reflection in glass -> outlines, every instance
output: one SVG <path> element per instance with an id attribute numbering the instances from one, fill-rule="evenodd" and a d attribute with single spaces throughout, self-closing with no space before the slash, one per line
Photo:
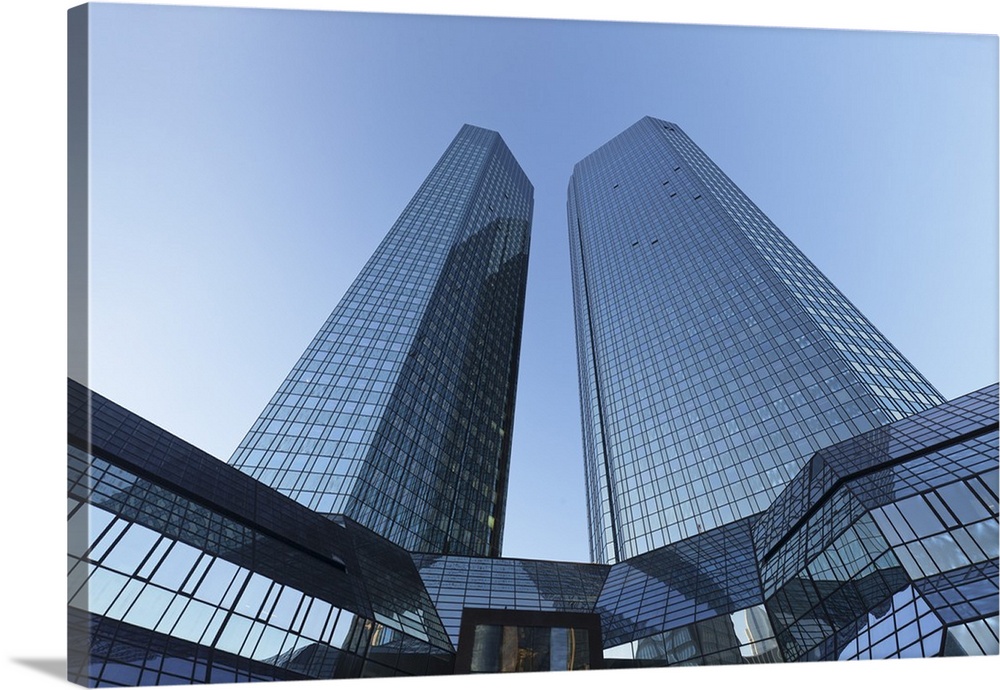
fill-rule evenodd
<path id="1" fill-rule="evenodd" d="M 474 632 L 471 671 L 475 673 L 578 670 L 589 668 L 589 632 L 585 629 L 575 628 L 499 625 L 475 625 Z"/>

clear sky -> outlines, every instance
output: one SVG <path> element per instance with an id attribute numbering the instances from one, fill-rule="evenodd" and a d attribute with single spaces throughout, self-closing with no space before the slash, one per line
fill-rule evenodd
<path id="1" fill-rule="evenodd" d="M 91 388 L 220 458 L 227 458 L 463 122 L 499 131 L 535 186 L 535 204 L 504 555 L 588 561 L 578 394 L 565 213 L 567 183 L 574 163 L 647 113 L 679 124 L 949 399 L 997 380 L 997 44 L 996 37 L 237 9 L 94 5 L 91 11 Z"/>
<path id="2" fill-rule="evenodd" d="M 251 47 L 222 49 L 249 38 L 249 19 L 216 35 L 195 21 L 180 24 L 192 34 L 166 51 L 151 35 L 112 37 L 133 46 L 103 79 L 152 98 L 189 97 L 119 112 L 118 178 L 104 183 L 106 243 L 122 253 L 95 252 L 95 269 L 118 275 L 116 292 L 95 282 L 95 300 L 103 293 L 105 334 L 95 333 L 94 385 L 103 393 L 225 458 L 463 121 L 500 129 L 535 185 L 537 194 L 507 540 L 508 554 L 579 559 L 587 557 L 564 212 L 565 188 L 573 163 L 646 113 L 677 121 L 948 397 L 997 380 L 997 13 L 981 0 L 917 3 L 703 0 L 687 3 L 520 0 L 215 0 L 216 4 L 683 21 L 704 24 L 850 27 L 987 33 L 990 38 L 702 28 L 608 27 L 547 22 L 492 44 L 380 32 L 297 40 L 282 52 L 276 35 L 253 34 Z M 65 12 L 76 0 L 0 3 L 0 69 L 3 75 L 2 148 L 4 242 L 0 274 L 4 302 L 3 411 L 5 456 L 3 512 L 6 598 L 0 675 L 9 687 L 65 687 L 64 512 L 66 132 Z M 813 689 L 872 684 L 872 677 L 913 687 L 938 687 L 983 670 L 995 677 L 1000 656 L 981 661 L 953 660 L 741 668 L 636 670 L 628 681 L 745 685 L 808 683 Z M 113 213 L 115 186 L 137 195 L 143 178 L 148 191 L 162 184 L 175 198 L 122 203 Z M 559 675 L 575 687 L 607 687 L 606 674 Z M 250 150 L 272 170 L 250 185 Z M 466 687 L 458 677 L 407 684 L 414 687 Z M 551 687 L 556 678 L 530 673 L 517 686 Z M 174 239 L 137 241 L 159 225 L 172 229 Z M 281 241 L 295 233 L 330 236 L 329 243 Z M 165 259 L 125 260 L 147 244 Z M 510 680 L 490 677 L 476 685 L 510 688 Z M 229 168 L 208 176 L 205 166 L 226 160 Z M 329 65 L 313 62 L 322 54 L 346 57 Z M 115 124 L 103 124 L 105 146 L 112 144 Z M 180 158 L 190 162 L 168 174 L 160 169 Z M 137 147 L 131 164 L 120 154 L 126 143 Z M 435 55 L 436 72 L 415 76 Z M 280 64 L 299 66 L 294 75 L 279 74 Z M 244 59 L 267 65 L 248 74 Z M 164 156 L 150 157 L 148 148 L 158 141 Z M 363 245 L 347 251 L 356 230 Z M 364 688 L 395 684 L 370 679 Z M 550 468 L 557 478 L 532 475 Z"/>

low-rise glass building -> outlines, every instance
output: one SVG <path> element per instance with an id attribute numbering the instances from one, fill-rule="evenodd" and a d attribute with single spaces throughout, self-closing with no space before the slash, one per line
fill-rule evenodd
<path id="1" fill-rule="evenodd" d="M 998 653 L 998 388 L 994 385 L 817 452 L 764 513 L 611 565 L 411 553 L 348 518 L 321 516 L 71 380 L 69 384 L 69 678 L 86 686 L 107 686 L 514 671 L 994 654 Z"/>

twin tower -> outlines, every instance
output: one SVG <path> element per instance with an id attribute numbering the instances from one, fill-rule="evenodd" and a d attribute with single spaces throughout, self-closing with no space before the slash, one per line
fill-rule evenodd
<path id="1" fill-rule="evenodd" d="M 615 563 L 763 512 L 817 450 L 943 402 L 943 398 L 837 289 L 676 125 L 646 116 L 576 165 L 568 187 L 568 217 L 591 555 L 594 562 Z M 228 461 L 244 472 L 321 514 L 346 515 L 410 551 L 483 557 L 501 554 L 534 189 L 498 133 L 467 125 L 459 132 Z"/>

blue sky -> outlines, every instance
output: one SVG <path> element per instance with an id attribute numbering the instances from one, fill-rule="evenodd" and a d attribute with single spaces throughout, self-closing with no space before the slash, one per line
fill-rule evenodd
<path id="1" fill-rule="evenodd" d="M 672 120 L 684 129 L 948 398 L 997 380 L 997 45 L 996 38 L 919 34 L 141 6 L 95 5 L 91 17 L 91 388 L 225 460 L 461 125 L 467 122 L 499 131 L 534 184 L 536 196 L 504 553 L 513 556 L 587 561 L 578 395 L 565 219 L 565 189 L 574 163 L 645 114 Z"/>
<path id="2" fill-rule="evenodd" d="M 302 115 L 293 122 L 300 144 L 271 166 L 279 173 L 215 209 L 219 222 L 180 222 L 174 229 L 230 227 L 221 220 L 245 222 L 245 231 L 212 244 L 201 234 L 202 270 L 188 272 L 175 254 L 163 269 L 146 259 L 143 272 L 105 256 L 108 273 L 120 272 L 119 312 L 128 315 L 115 336 L 94 334 L 95 345 L 113 344 L 102 364 L 109 376 L 117 363 L 138 380 L 108 379 L 95 361 L 95 386 L 176 433 L 221 455 L 227 454 L 463 120 L 501 129 L 538 190 L 522 364 L 524 378 L 557 377 L 542 394 L 519 390 L 507 552 L 573 558 L 586 553 L 563 205 L 566 181 L 573 163 L 645 113 L 678 121 L 947 396 L 956 395 L 997 380 L 997 265 L 996 15 L 980 0 L 918 5 L 849 0 L 825 3 L 719 0 L 669 4 L 634 0 L 561 4 L 545 0 L 464 3 L 439 0 L 217 0 L 213 4 L 328 8 L 725 24 L 990 33 L 991 39 L 875 34 L 864 51 L 840 31 L 759 32 L 756 48 L 702 44 L 683 60 L 641 59 L 638 40 L 613 53 L 604 38 L 585 44 L 515 38 L 501 45 L 474 45 L 459 56 L 455 69 L 532 53 L 526 73 L 496 68 L 494 82 L 514 93 L 499 113 L 470 97 L 469 82 L 440 81 L 452 111 L 439 122 L 426 110 L 435 104 L 411 88 L 406 99 L 389 100 L 388 88 L 364 78 L 377 47 L 395 52 L 380 74 L 415 68 L 427 54 L 446 50 L 427 39 L 406 51 L 376 36 L 362 62 L 350 58 L 326 72 L 369 90 L 370 102 L 342 89 L 313 92 L 305 101 L 340 103 L 315 117 L 324 136 L 310 137 Z M 8 327 L 4 363 L 7 457 L 4 501 L 5 549 L 24 565 L 5 571 L 11 590 L 1 674 L 16 687 L 64 687 L 63 521 L 65 360 L 65 12 L 75 1 L 5 2 L 0 23 L 6 104 L 3 133 L 5 248 L 0 278 Z M 841 687 L 844 680 L 905 679 L 922 686 L 941 685 L 970 670 L 966 660 L 883 664 L 788 665 L 752 671 L 817 687 Z M 255 232 L 260 226 L 292 232 L 280 218 L 312 213 L 342 238 L 326 253 Z M 234 129 L 281 104 L 259 96 L 195 155 L 242 148 Z M 161 201 L 144 214 L 137 199 L 118 214 L 122 250 L 172 205 Z M 193 103 L 170 102 L 166 111 L 196 120 L 226 105 L 211 99 L 237 83 L 218 76 L 194 95 L 207 106 L 196 118 Z M 676 682 L 751 682 L 745 668 L 664 671 Z M 280 191 L 308 162 L 363 150 L 348 171 L 326 163 L 326 175 Z M 363 112 L 344 117 L 342 107 L 364 108 L 366 103 L 393 106 L 378 137 L 362 138 Z M 300 304 L 315 272 L 331 283 L 293 333 L 290 305 Z M 198 194 L 189 189 L 184 204 L 213 196 L 228 180 L 216 174 Z M 172 267 L 173 301 L 144 288 L 147 274 L 161 284 Z M 292 254 L 302 269 L 284 274 L 259 269 Z M 348 253 L 348 229 L 367 227 L 362 246 Z M 685 45 L 676 33 L 655 42 L 661 52 Z M 532 479 L 531 471 L 558 466 L 557 480 Z M 606 685 L 603 674 L 586 674 L 573 685 Z M 638 682 L 663 677 L 653 669 L 628 674 Z M 557 63 L 571 71 L 539 85 L 535 77 L 554 74 Z M 291 90 L 301 74 L 268 82 Z M 544 527 L 560 538 L 530 545 Z M 282 194 L 268 215 L 255 203 Z M 235 341 L 220 322 L 232 315 L 237 323 Z M 229 278 L 215 282 L 208 269 L 224 265 Z M 643 78 L 624 75 L 626 64 L 643 66 Z M 434 687 L 464 684 L 463 678 L 437 678 Z M 516 682 L 552 684 L 553 678 L 534 675 Z M 507 680 L 491 676 L 478 684 L 505 688 Z M 234 156 L 231 177 L 250 167 Z M 141 41 L 124 62 L 136 61 L 144 49 Z M 167 129 L 148 136 L 168 146 Z M 562 351 L 557 358 L 541 354 L 548 344 Z M 164 160 L 146 158 L 148 176 Z M 386 195 L 369 203 L 359 189 Z M 158 309 L 168 327 L 146 319 Z M 559 335 L 546 338 L 540 328 L 550 323 Z M 185 330 L 195 333 L 181 344 L 172 340 Z M 376 216 L 362 227 L 360 209 Z M 189 285 L 200 298 L 181 300 Z M 152 299 L 137 306 L 133 290 Z M 992 49 L 980 62 L 969 53 Z M 218 53 L 236 68 L 237 55 Z M 561 486 L 562 502 L 549 496 Z M 188 51 L 168 55 L 171 64 Z"/>

